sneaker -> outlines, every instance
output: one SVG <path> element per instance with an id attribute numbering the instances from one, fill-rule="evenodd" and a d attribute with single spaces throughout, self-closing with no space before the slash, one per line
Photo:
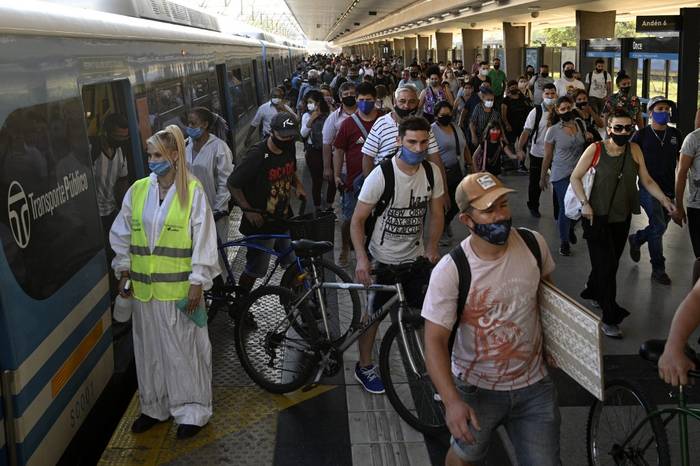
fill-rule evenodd
<path id="1" fill-rule="evenodd" d="M 577 244 L 577 238 L 573 225 L 572 226 L 569 231 L 569 240 L 570 244 L 574 245 Z"/>
<path id="2" fill-rule="evenodd" d="M 601 307 L 598 301 L 594 298 L 592 293 L 586 287 L 580 294 L 581 298 L 582 298 L 588 301 L 593 307 L 598 309 L 601 308 Z"/>
<path id="3" fill-rule="evenodd" d="M 377 372 L 377 368 L 373 365 L 365 367 L 360 367 L 358 362 L 355 368 L 355 378 L 363 387 L 368 392 L 374 394 L 381 394 L 385 392 L 384 386 Z"/>
<path id="4" fill-rule="evenodd" d="M 571 256 L 571 251 L 569 243 L 561 243 L 560 249 L 559 250 L 559 254 L 563 256 Z"/>
<path id="5" fill-rule="evenodd" d="M 540 218 L 541 216 L 539 209 L 535 208 L 529 208 L 531 215 L 536 218 Z"/>
<path id="6" fill-rule="evenodd" d="M 641 252 L 640 247 L 637 243 L 635 239 L 635 235 L 628 235 L 629 251 L 632 261 L 636 263 L 640 261 Z"/>
<path id="7" fill-rule="evenodd" d="M 669 286 L 672 284 L 670 277 L 667 275 L 665 271 L 653 271 L 651 277 L 654 281 L 662 285 Z"/>
<path id="8" fill-rule="evenodd" d="M 623 335 L 618 325 L 614 324 L 610 324 L 602 323 L 601 327 L 604 334 L 610 338 L 621 339 Z"/>
<path id="9" fill-rule="evenodd" d="M 517 172 L 521 174 L 528 174 L 529 172 L 529 170 L 523 165 L 522 165 L 518 167 Z"/>
<path id="10" fill-rule="evenodd" d="M 202 428 L 201 426 L 192 425 L 186 424 L 182 424 L 178 426 L 176 437 L 178 439 L 183 439 L 190 438 L 196 435 Z"/>

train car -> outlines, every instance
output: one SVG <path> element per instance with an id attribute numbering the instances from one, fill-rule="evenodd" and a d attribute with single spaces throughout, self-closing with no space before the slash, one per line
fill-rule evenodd
<path id="1" fill-rule="evenodd" d="M 284 57 L 292 61 L 303 54 L 303 49 L 225 34 L 217 30 L 217 21 L 166 0 L 135 1 L 117 2 L 118 10 L 106 12 L 36 1 L 0 4 L 0 70 L 0 196 L 6 208 L 0 209 L 0 367 L 2 375 L 0 417 L 0 465 L 45 465 L 57 462 L 111 377 L 114 368 L 110 281 L 105 233 L 110 227 L 100 216 L 96 192 L 104 186 L 99 174 L 93 174 L 94 147 L 104 135 L 104 121 L 112 114 L 121 115 L 128 123 L 129 140 L 120 146 L 125 159 L 128 184 L 146 175 L 144 141 L 167 124 L 185 125 L 188 108 L 203 105 L 224 116 L 232 130 L 227 138 L 239 158 L 243 137 L 257 106 L 270 90 L 260 93 L 263 72 L 270 86 L 285 78 Z M 100 9 L 110 2 L 95 0 Z M 90 2 L 76 1 L 81 7 Z"/>

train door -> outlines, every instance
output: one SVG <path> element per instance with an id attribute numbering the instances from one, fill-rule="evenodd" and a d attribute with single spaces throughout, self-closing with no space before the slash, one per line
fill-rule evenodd
<path id="1" fill-rule="evenodd" d="M 265 87 L 262 78 L 262 72 L 260 63 L 260 60 L 252 60 L 253 69 L 253 73 L 256 91 L 257 103 L 258 107 L 265 100 L 266 94 Z"/>

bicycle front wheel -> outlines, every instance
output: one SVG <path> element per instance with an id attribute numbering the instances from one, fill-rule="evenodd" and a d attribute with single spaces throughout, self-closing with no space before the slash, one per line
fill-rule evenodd
<path id="1" fill-rule="evenodd" d="M 317 354 L 311 347 L 309 335 L 303 329 L 313 329 L 299 310 L 290 291 L 276 286 L 257 287 L 247 298 L 247 309 L 238 315 L 235 331 L 236 350 L 243 368 L 253 381 L 266 390 L 273 393 L 287 393 L 300 388 L 309 380 L 318 360 Z"/>
<path id="2" fill-rule="evenodd" d="M 383 338 L 380 350 L 380 372 L 388 399 L 401 418 L 417 430 L 427 435 L 436 436 L 447 432 L 445 417 L 445 408 L 428 374 L 424 358 L 424 340 L 423 336 L 424 322 L 420 317 L 416 316 L 408 319 L 403 324 L 396 322 L 390 326 Z M 398 325 L 403 325 L 406 337 L 405 345 Z"/>
<path id="3" fill-rule="evenodd" d="M 654 416 L 645 422 L 639 431 L 634 433 L 635 429 L 644 421 L 648 414 L 657 410 L 656 405 L 645 396 L 643 391 L 633 382 L 626 380 L 613 380 L 607 384 L 604 394 L 605 402 L 597 400 L 590 409 L 587 426 L 587 449 L 589 465 L 594 466 L 613 465 L 617 466 L 626 465 L 634 466 L 641 465 L 650 465 L 671 466 L 666 430 L 660 416 Z"/>
<path id="4" fill-rule="evenodd" d="M 331 341 L 338 341 L 344 338 L 350 330 L 358 327 L 361 315 L 361 301 L 357 290 L 339 289 L 331 289 L 325 288 L 320 290 L 326 309 L 326 319 L 328 323 Z M 296 263 L 287 268 L 280 282 L 280 286 L 289 289 L 297 299 L 313 286 L 313 273 L 310 260 L 305 258 L 302 262 L 302 270 L 300 271 Z M 316 259 L 314 262 L 319 280 L 324 283 L 354 283 L 345 271 L 334 263 L 321 259 Z M 319 322 L 322 320 L 318 292 L 314 291 L 304 300 Z"/>

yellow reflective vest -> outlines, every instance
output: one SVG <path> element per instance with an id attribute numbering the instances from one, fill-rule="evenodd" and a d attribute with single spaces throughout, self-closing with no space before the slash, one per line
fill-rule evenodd
<path id="1" fill-rule="evenodd" d="M 188 185 L 187 205 L 181 205 L 180 198 L 176 193 L 169 207 L 163 227 L 152 251 L 149 246 L 148 239 L 144 230 L 143 211 L 150 187 L 150 178 L 146 177 L 135 182 L 132 189 L 131 198 L 132 209 L 130 250 L 131 266 L 130 275 L 134 297 L 143 302 L 153 299 L 164 301 L 176 301 L 187 297 L 190 285 L 188 280 L 191 272 L 192 242 L 189 222 L 194 192 L 199 183 L 197 180 L 189 180 Z"/>

